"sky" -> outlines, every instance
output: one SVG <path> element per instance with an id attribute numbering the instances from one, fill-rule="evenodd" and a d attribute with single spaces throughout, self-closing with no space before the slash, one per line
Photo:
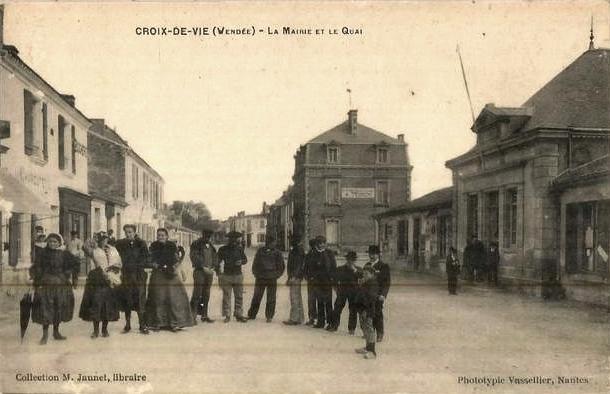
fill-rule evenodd
<path id="1" fill-rule="evenodd" d="M 358 109 L 358 121 L 391 136 L 405 134 L 412 166 L 412 194 L 414 198 L 451 183 L 451 173 L 443 164 L 474 145 L 471 114 L 456 49 L 459 44 L 475 116 L 487 102 L 502 106 L 518 106 L 588 48 L 590 23 L 593 17 L 596 46 L 610 47 L 608 2 L 576 1 L 330 2 L 271 2 L 139 3 L 133 2 L 93 3 L 8 3 L 5 8 L 4 41 L 19 48 L 21 58 L 59 91 L 75 95 L 77 107 L 90 118 L 102 118 L 165 178 L 165 201 L 184 200 L 204 201 L 215 218 L 225 218 L 243 210 L 249 213 L 260 212 L 263 201 L 273 203 L 291 182 L 296 149 L 302 144 L 346 119 L 350 106 L 347 88 L 352 91 L 352 108 Z M 255 35 L 209 36 L 138 35 L 138 27 L 254 27 Z M 285 26 L 313 30 L 311 35 L 271 35 L 266 33 Z M 362 34 L 341 34 L 342 27 L 361 30 Z M 324 34 L 316 35 L 314 29 L 326 29 Z M 337 36 L 327 33 L 338 28 Z"/>

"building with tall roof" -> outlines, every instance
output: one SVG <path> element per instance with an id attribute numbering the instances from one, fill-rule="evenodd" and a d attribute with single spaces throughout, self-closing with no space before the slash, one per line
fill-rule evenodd
<path id="1" fill-rule="evenodd" d="M 155 169 L 151 166 L 139 155 L 128 144 L 117 132 L 106 124 L 104 119 L 92 119 L 92 125 L 88 133 L 89 157 L 89 175 L 88 179 L 89 191 L 92 198 L 92 228 L 94 232 L 113 229 L 117 237 L 122 236 L 122 225 L 131 224 L 135 225 L 141 238 L 149 242 L 156 239 L 155 229 L 164 226 L 164 218 L 162 213 L 164 180 Z"/>
<path id="2" fill-rule="evenodd" d="M 608 176 L 608 158 L 610 138 L 610 49 L 594 49 L 592 43 L 588 49 L 520 106 L 516 108 L 505 108 L 487 104 L 471 127 L 477 138 L 476 145 L 465 153 L 446 162 L 453 173 L 454 244 L 462 252 L 470 237 L 476 236 L 487 244 L 497 241 L 501 256 L 500 281 L 538 295 L 548 295 L 559 288 L 570 297 L 586 301 L 608 304 L 608 256 L 610 249 L 610 180 Z"/>
<path id="3" fill-rule="evenodd" d="M 357 110 L 349 110 L 347 120 L 312 139 L 300 147 L 295 154 L 294 186 L 292 191 L 293 199 L 293 232 L 305 240 L 321 235 L 326 237 L 328 245 L 336 249 L 350 249 L 360 252 L 366 251 L 368 245 L 377 242 L 377 226 L 371 215 L 406 202 L 410 199 L 411 181 L 411 171 L 404 134 L 401 134 L 394 138 L 364 125 L 358 122 Z"/>

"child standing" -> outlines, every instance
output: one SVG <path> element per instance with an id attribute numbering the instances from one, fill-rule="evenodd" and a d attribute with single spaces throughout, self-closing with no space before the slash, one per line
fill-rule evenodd
<path id="1" fill-rule="evenodd" d="M 363 276 L 360 283 L 356 297 L 355 307 L 357 308 L 360 318 L 360 325 L 365 337 L 365 348 L 356 349 L 356 353 L 362 354 L 365 359 L 376 359 L 376 348 L 375 350 L 376 336 L 373 321 L 375 314 L 375 307 L 378 296 L 378 283 L 373 266 L 367 263 L 363 268 Z"/>

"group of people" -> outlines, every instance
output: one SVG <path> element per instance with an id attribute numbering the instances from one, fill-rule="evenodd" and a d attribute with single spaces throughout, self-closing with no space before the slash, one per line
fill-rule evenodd
<path id="1" fill-rule="evenodd" d="M 479 282 L 487 281 L 490 285 L 498 286 L 498 272 L 500 260 L 500 254 L 497 242 L 490 242 L 488 248 L 480 241 L 476 235 L 473 235 L 464 249 L 463 254 L 463 264 L 460 264 L 457 254 L 457 250 L 451 247 L 446 260 L 446 272 L 448 280 L 448 290 L 450 295 L 457 295 L 457 288 L 458 278 L 461 272 L 466 280 L 472 282 L 474 281 Z"/>
<path id="2" fill-rule="evenodd" d="M 167 229 L 157 229 L 157 240 L 149 245 L 137 236 L 135 225 L 124 225 L 125 238 L 115 240 L 105 233 L 96 234 L 94 239 L 82 242 L 75 233 L 64 247 L 61 235 L 53 233 L 46 236 L 44 245 L 38 245 L 30 272 L 34 287 L 32 321 L 43 326 L 42 344 L 46 344 L 49 337 L 49 327 L 53 325 L 53 338 L 57 340 L 67 339 L 59 331 L 60 324 L 72 320 L 75 301 L 74 292 L 82 259 L 86 256 L 90 264 L 79 312 L 79 318 L 92 323 L 92 339 L 109 336 L 108 323 L 119 320 L 120 311 L 124 311 L 125 323 L 123 333 L 130 333 L 132 312 L 137 313 L 140 333 L 147 334 L 152 330 L 167 329 L 175 332 L 196 324 L 197 315 L 204 323 L 214 323 L 207 312 L 215 273 L 222 291 L 222 313 L 225 324 L 234 319 L 242 323 L 256 319 L 263 297 L 266 292 L 265 319 L 271 323 L 275 315 L 277 282 L 287 268 L 283 256 L 272 237 L 267 237 L 265 245 L 257 250 L 252 265 L 255 282 L 250 307 L 245 315 L 243 308 L 243 267 L 248 261 L 241 242 L 242 234 L 234 231 L 227 234 L 228 242 L 217 250 L 211 242 L 212 231 L 203 230 L 201 237 L 190 245 L 190 257 L 193 269 L 193 290 L 190 301 L 184 284 L 184 271 L 179 268 L 184 256 L 184 249 L 169 239 Z M 391 282 L 389 266 L 381 261 L 379 248 L 373 244 L 368 249 L 369 261 L 361 268 L 356 265 L 357 254 L 351 250 L 345 255 L 346 263 L 337 268 L 335 253 L 326 247 L 326 239 L 320 236 L 310 241 L 310 251 L 306 254 L 298 237 L 292 237 L 287 267 L 288 272 L 287 284 L 290 290 L 290 315 L 283 323 L 290 326 L 305 324 L 332 332 L 338 330 L 343 309 L 347 303 L 349 311 L 348 332 L 354 336 L 358 317 L 366 342 L 365 348 L 356 350 L 368 359 L 376 357 L 375 343 L 384 340 L 383 308 Z M 303 280 L 307 281 L 308 321 L 305 320 L 301 286 Z M 333 302 L 333 289 L 336 295 Z"/>

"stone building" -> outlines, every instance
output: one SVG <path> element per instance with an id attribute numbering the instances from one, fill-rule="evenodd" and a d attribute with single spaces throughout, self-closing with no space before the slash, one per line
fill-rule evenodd
<path id="1" fill-rule="evenodd" d="M 0 244 L 8 243 L 8 253 L 3 253 L 3 263 L 19 268 L 27 268 L 31 265 L 34 228 L 41 225 L 47 234 L 51 232 L 59 233 L 65 238 L 72 231 L 77 231 L 83 239 L 90 234 L 91 199 L 88 194 L 87 131 L 91 122 L 76 108 L 74 96 L 61 94 L 20 58 L 18 48 L 0 43 L 0 177 L 2 208 L 0 212 Z M 0 7 L 0 31 L 2 24 L 2 11 Z"/>
<path id="2" fill-rule="evenodd" d="M 293 192 L 294 197 L 293 230 L 306 240 L 322 234 L 333 249 L 351 249 L 361 252 L 366 251 L 367 245 L 377 242 L 376 225 L 372 215 L 407 202 L 410 198 L 411 168 L 407 152 L 407 145 L 402 134 L 394 138 L 359 123 L 357 119 L 357 110 L 350 110 L 346 121 L 317 136 L 300 147 L 295 155 L 294 187 Z"/>
<path id="3" fill-rule="evenodd" d="M 164 218 L 162 214 L 164 179 L 121 138 L 116 131 L 106 125 L 104 119 L 92 119 L 92 126 L 88 132 L 89 146 L 89 190 L 93 199 L 92 208 L 92 218 L 94 231 L 114 229 L 117 237 L 123 236 L 122 225 L 127 224 L 135 224 L 140 237 L 149 242 L 156 239 L 155 229 L 164 226 Z"/>
<path id="4" fill-rule="evenodd" d="M 461 252 L 472 235 L 476 235 L 487 244 L 492 241 L 499 242 L 501 256 L 500 271 L 501 282 L 537 294 L 558 282 L 575 298 L 590 302 L 604 293 L 608 303 L 608 225 L 608 161 L 610 125 L 610 84 L 610 50 L 595 48 L 588 49 L 518 108 L 507 108 L 489 104 L 481 111 L 472 128 L 477 137 L 476 145 L 466 153 L 447 161 L 446 166 L 453 171 L 454 243 Z"/>
<path id="5" fill-rule="evenodd" d="M 293 233 L 293 210 L 294 206 L 292 188 L 291 184 L 282 194 L 282 196 L 269 206 L 269 211 L 266 232 L 267 236 L 273 236 L 277 241 L 278 248 L 285 251 L 288 251 L 290 247 L 290 240 Z"/>
<path id="6" fill-rule="evenodd" d="M 236 231 L 242 233 L 243 241 L 246 247 L 259 247 L 264 245 L 265 243 L 267 228 L 267 220 L 269 212 L 268 206 L 264 202 L 261 213 L 255 214 L 247 214 L 243 211 L 238 212 L 237 215 L 229 217 L 228 219 L 230 231 Z"/>
<path id="7" fill-rule="evenodd" d="M 453 187 L 447 187 L 435 191 L 396 207 L 375 215 L 379 228 L 379 240 L 382 252 L 383 261 L 395 267 L 405 269 L 441 274 L 445 271 L 444 264 L 452 243 L 452 209 Z"/>

